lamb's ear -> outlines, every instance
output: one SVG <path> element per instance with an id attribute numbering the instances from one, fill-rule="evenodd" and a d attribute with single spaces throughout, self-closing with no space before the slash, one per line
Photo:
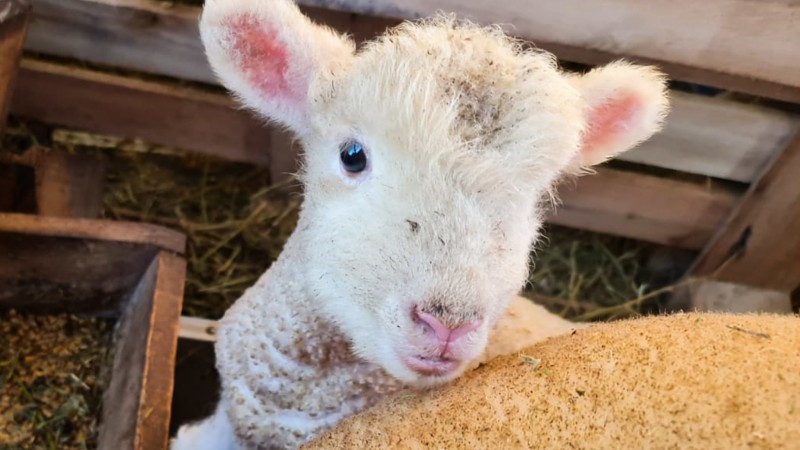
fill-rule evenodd
<path id="1" fill-rule="evenodd" d="M 593 70 L 584 75 L 573 77 L 571 80 L 587 103 L 585 116 L 587 124 L 582 137 L 582 145 L 575 166 L 588 167 L 602 162 L 620 153 L 630 149 L 659 131 L 669 108 L 665 76 L 653 67 L 632 65 L 624 62 L 616 62 Z"/>
<path id="2" fill-rule="evenodd" d="M 269 119 L 277 121 L 299 132 L 306 130 L 309 98 L 315 85 L 329 80 L 336 71 L 346 66 L 353 59 L 354 47 L 352 42 L 329 29 L 312 23 L 291 0 L 206 0 L 200 23 L 201 36 L 212 68 L 222 83 L 238 97 L 241 102 Z"/>

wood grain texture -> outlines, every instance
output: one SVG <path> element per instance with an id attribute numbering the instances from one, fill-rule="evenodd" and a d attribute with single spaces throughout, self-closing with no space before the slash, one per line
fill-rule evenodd
<path id="1" fill-rule="evenodd" d="M 35 168 L 36 176 L 36 186 L 37 210 L 40 215 L 58 217 L 91 218 L 98 218 L 101 212 L 105 183 L 105 166 L 103 162 L 88 156 L 51 152 L 43 155 Z"/>
<path id="2" fill-rule="evenodd" d="M 237 107 L 227 96 L 164 83 L 151 82 L 55 64 L 26 60 L 21 64 L 21 78 L 12 107 L 13 114 L 50 123 L 97 132 L 142 139 L 150 143 L 184 149 L 237 161 L 244 161 L 265 165 L 269 162 L 270 133 L 257 118 Z"/>
<path id="3" fill-rule="evenodd" d="M 300 0 L 300 4 L 337 9 L 363 14 L 408 18 L 427 16 L 440 11 L 454 12 L 480 23 L 503 24 L 509 32 L 541 44 L 546 43 L 598 51 L 619 56 L 638 57 L 707 71 L 706 84 L 717 85 L 727 80 L 714 75 L 720 74 L 738 78 L 740 82 L 751 79 L 787 88 L 774 90 L 773 94 L 787 94 L 796 100 L 800 94 L 800 74 L 796 68 L 800 57 L 800 29 L 797 25 L 800 3 L 792 0 L 768 0 L 757 2 L 746 0 L 672 1 L 600 0 L 587 4 L 580 0 L 551 1 L 541 0 L 512 0 L 501 2 L 475 0 Z"/>
<path id="4" fill-rule="evenodd" d="M 555 224 L 633 238 L 688 249 L 699 249 L 703 247 L 734 207 L 737 197 L 735 193 L 689 182 L 668 179 L 617 170 L 599 169 L 596 174 L 581 177 L 578 181 L 565 183 L 559 190 L 562 203 L 548 221 Z"/>
<path id="5" fill-rule="evenodd" d="M 25 44 L 27 50 L 87 61 L 98 64 L 119 67 L 177 78 L 216 84 L 216 79 L 207 62 L 199 35 L 198 23 L 201 9 L 197 7 L 149 0 L 31 0 L 34 7 L 35 20 L 31 26 L 30 35 Z M 317 22 L 324 23 L 343 32 L 351 29 L 351 14 L 321 9 L 304 7 L 304 12 Z"/>
<path id="6" fill-rule="evenodd" d="M 149 224 L 128 222 L 85 219 L 66 219 L 33 215 L 0 213 L 0 232 L 36 235 L 44 236 L 55 235 L 64 237 L 123 242 L 137 244 L 144 244 L 176 253 L 183 253 L 185 248 L 185 236 L 179 232 L 158 226 Z"/>
<path id="7" fill-rule="evenodd" d="M 157 252 L 157 248 L 147 245 L 138 245 L 110 240 L 76 239 L 68 234 L 61 236 L 56 228 L 45 234 L 20 230 L 14 232 L 0 231 L 0 308 L 14 308 L 26 311 L 46 313 L 67 313 L 118 316 L 128 294 Z M 4 223 L 0 217 L 0 227 Z"/>
<path id="8" fill-rule="evenodd" d="M 0 0 L 0 135 L 2 135 L 17 75 L 17 68 L 25 39 L 30 9 L 26 1 L 14 0 Z"/>
<path id="9" fill-rule="evenodd" d="M 800 175 L 800 131 L 784 152 L 780 154 L 749 189 L 730 217 L 718 228 L 718 232 L 699 257 L 691 273 L 697 276 L 713 276 L 717 279 L 767 289 L 791 292 L 800 287 Z"/>
<path id="10" fill-rule="evenodd" d="M 171 402 L 174 384 L 175 361 L 186 271 L 186 263 L 182 258 L 166 252 L 160 252 L 156 259 L 158 264 L 147 333 L 143 382 L 141 391 L 139 411 L 136 423 L 137 432 L 134 447 L 138 450 L 155 450 L 168 448 Z"/>
<path id="11" fill-rule="evenodd" d="M 119 0 L 32 0 L 35 19 L 31 26 L 25 49 L 106 65 L 122 67 L 196 81 L 214 82 L 215 78 L 206 60 L 198 30 L 199 8 L 166 2 Z"/>
<path id="12" fill-rule="evenodd" d="M 784 149 L 789 142 L 800 121 L 796 115 L 757 105 L 749 105 L 720 98 L 705 97 L 672 90 L 670 94 L 671 100 L 671 111 L 668 116 L 663 130 L 636 148 L 621 155 L 617 159 L 746 183 L 753 181 L 772 157 Z"/>
<path id="13" fill-rule="evenodd" d="M 102 208 L 102 200 L 105 182 L 105 164 L 101 161 L 85 155 L 74 155 L 52 151 L 41 146 L 33 146 L 21 154 L 0 151 L 0 196 L 0 211 L 6 212 L 36 213 L 46 216 L 61 217 L 94 218 L 98 217 Z M 33 206 L 28 204 L 28 196 L 33 197 Z"/>

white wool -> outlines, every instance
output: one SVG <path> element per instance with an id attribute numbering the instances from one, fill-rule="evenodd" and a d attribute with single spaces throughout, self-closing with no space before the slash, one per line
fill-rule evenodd
<path id="1" fill-rule="evenodd" d="M 529 255 L 555 182 L 582 160 L 580 152 L 595 87 L 559 72 L 552 54 L 525 49 L 496 28 L 483 28 L 446 17 L 404 24 L 356 52 L 350 41 L 311 23 L 287 0 L 207 0 L 200 27 L 211 65 L 225 85 L 248 106 L 295 131 L 304 147 L 302 178 L 305 186 L 305 200 L 296 230 L 273 266 L 229 310 L 220 323 L 216 352 L 222 384 L 222 402 L 214 418 L 179 433 L 175 449 L 192 436 L 220 432 L 243 448 L 295 448 L 350 415 L 399 390 L 425 388 L 448 382 L 484 359 L 512 351 L 577 327 L 514 295 L 527 279 Z M 429 351 L 428 330 L 414 319 L 417 308 L 429 308 L 448 327 L 480 321 L 481 325 L 459 340 L 457 369 L 444 375 L 424 375 L 412 370 L 402 359 Z M 363 173 L 349 174 L 339 165 L 340 146 L 352 139 L 364 146 L 369 162 Z M 614 141 L 628 145 L 654 132 L 659 124 L 634 116 L 630 125 L 615 128 Z M 640 82 L 661 95 L 641 99 L 646 108 L 665 108 L 663 81 L 645 77 Z M 606 83 L 628 83 L 639 74 L 634 66 L 621 66 L 603 76 Z"/>

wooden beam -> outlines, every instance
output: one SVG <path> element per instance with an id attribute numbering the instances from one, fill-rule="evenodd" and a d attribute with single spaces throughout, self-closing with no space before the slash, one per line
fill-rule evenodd
<path id="1" fill-rule="evenodd" d="M 199 35 L 198 24 L 201 8 L 169 2 L 146 0 L 31 0 L 34 7 L 34 19 L 25 46 L 26 50 L 76 59 L 109 66 L 121 67 L 143 72 L 208 83 L 216 83 L 216 79 L 207 62 Z M 315 8 L 304 8 L 304 12 L 317 22 L 324 23 L 342 32 L 351 31 L 351 14 Z"/>
<path id="2" fill-rule="evenodd" d="M 102 209 L 102 201 L 105 184 L 105 164 L 100 160 L 84 155 L 76 155 L 54 152 L 42 147 L 34 146 L 21 155 L 7 152 L 0 152 L 0 170 L 5 174 L 7 179 L 0 183 L 9 182 L 5 189 L 0 191 L 0 212 L 34 212 L 44 216 L 86 218 L 98 218 Z M 35 204 L 32 209 L 26 200 L 30 192 L 34 192 Z M 34 175 L 26 178 L 24 168 Z"/>
<path id="3" fill-rule="evenodd" d="M 0 135 L 2 135 L 4 128 L 11 97 L 14 88 L 19 60 L 25 39 L 30 11 L 30 7 L 26 1 L 20 0 L 0 0 Z"/>
<path id="4" fill-rule="evenodd" d="M 152 224 L 88 219 L 67 219 L 34 215 L 6 213 L 0 213 L 0 233 L 11 233 L 46 236 L 55 235 L 63 237 L 102 240 L 148 245 L 168 251 L 180 254 L 184 252 L 186 239 L 184 235 L 176 231 Z"/>
<path id="5" fill-rule="evenodd" d="M 755 183 L 751 185 L 744 197 L 710 243 L 704 249 L 691 272 L 697 276 L 712 276 L 717 280 L 749 285 L 755 287 L 791 292 L 800 287 L 800 196 L 800 130 L 788 148 L 776 158 Z"/>
<path id="6" fill-rule="evenodd" d="M 198 30 L 199 8 L 180 4 L 142 0 L 31 0 L 34 12 L 34 19 L 25 46 L 26 50 L 51 54 L 111 66 L 123 67 L 140 71 L 196 81 L 216 82 L 206 60 Z"/>
<path id="7" fill-rule="evenodd" d="M 270 133 L 259 119 L 240 109 L 225 95 L 164 83 L 145 81 L 83 69 L 30 60 L 23 60 L 20 81 L 12 106 L 12 113 L 45 122 L 131 138 L 139 138 L 154 144 L 179 148 L 238 161 L 244 161 L 265 165 L 269 162 Z"/>
<path id="8" fill-rule="evenodd" d="M 562 202 L 555 214 L 549 218 L 549 222 L 570 227 L 623 236 L 688 249 L 698 249 L 703 247 L 735 205 L 737 197 L 735 193 L 716 187 L 616 170 L 599 169 L 596 174 L 584 176 L 571 186 L 566 184 L 559 190 Z"/>
<path id="9" fill-rule="evenodd" d="M 753 181 L 771 159 L 786 147 L 800 121 L 796 115 L 757 105 L 750 105 L 720 98 L 705 97 L 671 90 L 671 110 L 666 121 L 664 130 L 634 149 L 621 155 L 618 159 L 649 165 L 746 183 Z"/>
<path id="10" fill-rule="evenodd" d="M 501 2 L 487 2 L 479 0 L 377 0 L 366 2 L 359 0 L 298 0 L 303 5 L 337 9 L 362 14 L 406 18 L 415 18 L 432 15 L 439 11 L 453 12 L 480 23 L 505 24 L 508 31 L 541 45 L 546 44 L 559 47 L 563 50 L 586 49 L 590 52 L 572 51 L 574 61 L 597 63 L 603 56 L 639 58 L 660 62 L 674 78 L 689 75 L 692 80 L 719 87 L 733 84 L 740 90 L 785 100 L 800 102 L 800 79 L 795 62 L 800 60 L 800 29 L 795 21 L 800 11 L 800 4 L 790 0 L 769 0 L 758 2 L 747 0 L 711 0 L 700 2 L 643 2 L 635 0 L 599 0 L 588 4 L 581 0 L 548 1 L 544 0 L 509 0 Z"/>
<path id="11" fill-rule="evenodd" d="M 202 318 L 187 316 L 182 316 L 180 320 L 179 337 L 182 338 L 206 342 L 216 342 L 218 325 L 216 321 Z"/>

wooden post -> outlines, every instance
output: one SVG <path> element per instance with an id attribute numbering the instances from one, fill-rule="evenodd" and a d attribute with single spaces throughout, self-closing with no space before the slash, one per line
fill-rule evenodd
<path id="1" fill-rule="evenodd" d="M 800 131 L 798 131 L 784 152 L 778 156 L 750 188 L 718 233 L 703 250 L 690 273 L 694 276 L 710 277 L 716 280 L 742 284 L 758 288 L 792 293 L 800 285 L 800 189 Z"/>
<path id="2" fill-rule="evenodd" d="M 21 155 L 7 153 L 0 156 L 0 212 L 12 212 L 35 213 L 43 216 L 83 218 L 97 218 L 102 210 L 102 202 L 105 183 L 105 165 L 102 161 L 86 156 L 53 152 L 41 147 L 33 147 Z"/>
<path id="3" fill-rule="evenodd" d="M 26 0 L 0 0 L 0 136 L 3 132 L 16 76 L 17 69 L 27 29 L 30 7 Z"/>

